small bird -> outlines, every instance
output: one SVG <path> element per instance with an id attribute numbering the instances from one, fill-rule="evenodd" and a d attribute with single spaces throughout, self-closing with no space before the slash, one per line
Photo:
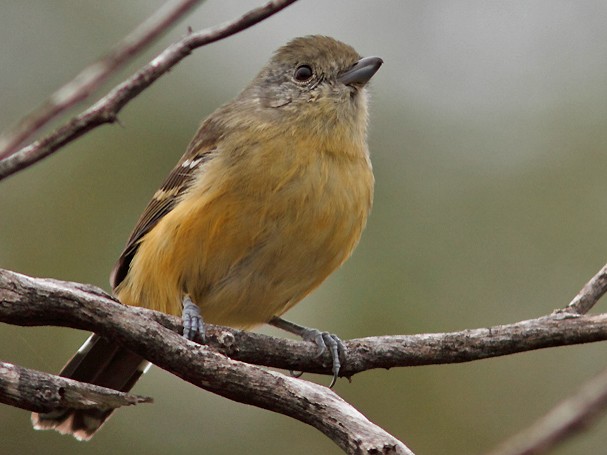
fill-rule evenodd
<path id="1" fill-rule="evenodd" d="M 124 304 L 144 307 L 183 317 L 184 337 L 204 341 L 204 322 L 246 329 L 268 322 L 316 343 L 320 354 L 327 349 L 332 353 L 334 381 L 339 371 L 343 347 L 337 336 L 285 322 L 280 316 L 310 293 L 349 257 L 361 237 L 372 204 L 374 181 L 367 143 L 367 83 L 384 62 L 378 57 L 363 58 L 350 46 L 329 37 L 316 35 L 297 38 L 277 50 L 267 65 L 239 95 L 205 119 L 180 160 L 153 197 L 137 223 L 111 275 L 111 284 L 117 298 Z M 94 333 L 61 371 L 62 376 L 128 392 L 149 365 L 143 358 Z M 105 409 L 59 409 L 43 414 L 32 414 L 35 429 L 52 429 L 88 441 L 113 411 Z"/>

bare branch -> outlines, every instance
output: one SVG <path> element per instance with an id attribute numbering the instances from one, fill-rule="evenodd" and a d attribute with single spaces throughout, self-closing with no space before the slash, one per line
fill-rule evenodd
<path id="1" fill-rule="evenodd" d="M 209 29 L 190 34 L 167 48 L 135 74 L 112 90 L 104 97 L 92 106 L 52 133 L 0 161 L 0 180 L 28 167 L 51 154 L 60 148 L 100 125 L 114 122 L 118 114 L 125 105 L 171 68 L 197 48 L 224 38 L 250 27 L 290 5 L 297 0 L 274 0 L 249 12 L 237 19 Z"/>
<path id="2" fill-rule="evenodd" d="M 110 338 L 136 352 L 157 365 L 198 386 L 228 398 L 285 414 L 318 428 L 349 453 L 370 453 L 375 450 L 390 448 L 395 453 L 410 453 L 403 444 L 370 422 L 357 411 L 328 389 L 257 367 L 234 359 L 282 368 L 329 373 L 329 358 L 317 359 L 312 344 L 275 338 L 219 327 L 209 326 L 209 346 L 202 346 L 187 341 L 174 332 L 180 329 L 178 318 L 149 310 L 121 305 L 102 290 L 93 286 L 50 279 L 38 279 L 0 269 L 0 321 L 20 325 L 60 325 L 94 331 Z M 541 318 L 489 328 L 442 334 L 373 337 L 345 342 L 349 355 L 342 374 L 348 376 L 372 368 L 388 368 L 397 366 L 463 362 L 547 347 L 607 340 L 607 315 L 586 316 L 560 311 Z M 579 415 L 590 415 L 603 407 L 603 394 L 599 391 Z M 585 285 L 576 298 L 586 301 L 592 297 L 598 300 L 597 285 Z M 568 430 L 554 430 L 554 441 L 574 433 Z M 591 422 L 591 418 L 574 416 L 561 422 Z M 363 445 L 370 448 L 368 452 L 361 452 Z M 600 272 L 590 283 L 599 281 Z M 547 429 L 539 433 L 543 438 Z"/>
<path id="3" fill-rule="evenodd" d="M 607 265 L 605 265 L 580 291 L 567 307 L 565 311 L 577 314 L 586 314 L 598 301 L 607 291 Z"/>
<path id="4" fill-rule="evenodd" d="M 5 362 L 0 362 L 0 402 L 6 404 L 35 412 L 47 412 L 59 408 L 74 408 L 78 409 L 95 408 L 112 409 L 135 404 L 153 402 L 152 398 L 128 394 L 111 389 L 81 382 L 42 372 L 25 368 Z"/>
<path id="5" fill-rule="evenodd" d="M 173 332 L 181 330 L 178 318 L 149 310 L 120 305 L 102 290 L 93 286 L 55 280 L 33 278 L 0 269 L 0 321 L 20 325 L 60 325 L 94 331 L 109 337 L 126 346 L 163 368 L 196 385 L 231 399 L 289 415 L 318 428 L 350 453 L 360 453 L 362 441 L 375 448 L 381 443 L 392 447 L 393 437 L 377 428 L 327 389 L 240 362 L 330 374 L 330 358 L 316 359 L 314 346 L 308 343 L 276 338 L 215 326 L 208 327 L 208 346 L 201 346 L 186 341 Z M 561 311 L 548 316 L 507 325 L 449 333 L 375 337 L 347 341 L 348 358 L 341 374 L 348 376 L 373 368 L 463 362 L 549 347 L 607 340 L 607 315 L 583 316 Z M 571 421 L 591 422 L 589 417 L 578 417 L 585 412 L 589 416 L 603 408 L 601 391 L 578 416 L 569 416 Z M 594 286 L 585 286 L 579 295 L 583 300 L 585 291 L 596 295 Z M 568 427 L 553 438 L 563 438 L 574 433 Z M 408 453 L 406 447 L 397 442 L 395 453 Z M 232 361 L 219 353 L 231 356 Z M 309 405 L 301 407 L 301 400 Z M 334 416 L 341 425 L 335 425 Z"/>
<path id="6" fill-rule="evenodd" d="M 6 271 L 0 271 L 0 321 L 26 325 L 55 324 L 95 331 L 138 353 L 158 366 L 197 386 L 230 399 L 287 415 L 313 426 L 329 437 L 347 453 L 383 453 L 408 454 L 412 453 L 405 445 L 371 422 L 328 388 L 231 359 L 205 346 L 194 343 L 157 323 L 154 312 L 138 310 L 119 304 L 98 288 L 55 280 L 41 280 Z"/>
<path id="7" fill-rule="evenodd" d="M 370 337 L 345 341 L 347 361 L 339 375 L 348 377 L 370 369 L 466 362 L 545 348 L 594 342 L 607 340 L 607 314 L 588 316 L 573 315 L 563 312 L 557 312 L 552 315 L 505 325 L 445 333 Z M 120 305 L 104 291 L 94 286 L 56 280 L 35 278 L 0 269 L 0 322 L 24 326 L 57 325 L 92 331 L 114 337 L 112 319 L 120 319 L 131 325 L 159 324 L 174 332 L 182 331 L 179 318 L 146 309 Z M 332 375 L 330 354 L 317 358 L 315 346 L 311 343 L 267 336 L 218 326 L 207 325 L 208 344 L 210 348 L 239 361 L 283 369 Z"/>
<path id="8" fill-rule="evenodd" d="M 175 334 L 181 328 L 178 318 L 149 310 L 121 305 L 101 289 L 93 286 L 50 279 L 38 279 L 0 269 L 0 321 L 20 325 L 58 325 L 89 330 L 102 334 L 131 349 L 157 365 L 198 386 L 228 398 L 288 415 L 318 428 L 349 453 L 370 453 L 374 450 L 394 449 L 394 453 L 410 453 L 404 445 L 370 422 L 328 389 L 257 367 L 252 364 L 330 374 L 330 358 L 316 359 L 314 346 L 310 343 L 281 339 L 215 326 L 209 326 L 207 347 L 192 343 Z M 549 347 L 607 340 L 607 314 L 587 316 L 558 311 L 551 315 L 507 325 L 449 333 L 375 337 L 347 341 L 348 358 L 341 374 L 348 376 L 373 368 L 463 362 Z M 576 422 L 590 422 L 595 411 L 603 410 L 606 392 L 596 389 L 597 379 L 594 383 L 595 393 L 581 405 L 580 411 L 561 418 L 559 424 L 553 424 L 552 433 L 541 425 L 536 440 L 550 439 L 555 442 L 574 433 Z M 597 285 L 586 285 L 576 298 L 589 301 L 588 294 L 598 298 Z M 371 448 L 369 452 L 361 451 L 363 446 Z M 597 281 L 600 273 L 590 283 Z"/>
<path id="9" fill-rule="evenodd" d="M 50 121 L 60 114 L 92 94 L 107 78 L 135 56 L 172 25 L 198 4 L 202 0 L 181 0 L 167 3 L 162 7 L 126 37 L 106 55 L 80 72 L 73 80 L 65 84 L 53 94 L 37 109 L 24 118 L 13 128 L 0 136 L 0 159 L 6 158 L 16 151 L 17 147 Z"/>
<path id="10" fill-rule="evenodd" d="M 537 455 L 545 453 L 554 448 L 561 442 L 577 434 L 586 429 L 598 419 L 607 409 L 607 368 L 581 387 L 573 396 L 569 397 L 560 403 L 553 409 L 534 424 L 505 442 L 487 455 Z"/>

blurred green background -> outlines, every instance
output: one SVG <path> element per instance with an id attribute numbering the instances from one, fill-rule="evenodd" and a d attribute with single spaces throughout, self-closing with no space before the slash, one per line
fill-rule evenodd
<path id="1" fill-rule="evenodd" d="M 302 0 L 274 17 L 238 35 L 196 51 L 123 110 L 120 125 L 101 127 L 39 164 L 0 183 L 0 266 L 31 275 L 92 283 L 108 289 L 107 276 L 141 210 L 185 148 L 201 119 L 244 87 L 276 48 L 295 36 L 315 33 L 328 34 L 353 45 L 362 55 L 381 55 L 386 63 L 373 80 L 370 143 L 377 182 L 375 206 L 364 238 L 352 259 L 307 300 L 288 314 L 290 320 L 332 331 L 347 339 L 375 335 L 449 331 L 507 323 L 542 315 L 564 305 L 606 261 L 607 201 L 607 4 L 602 1 L 357 1 Z M 338 383 L 335 390 L 372 420 L 404 441 L 418 454 L 472 454 L 482 452 L 533 421 L 605 365 L 607 345 L 598 344 L 548 350 L 460 365 L 410 368 L 366 372 Z M 336 446 L 320 433 L 286 417 L 234 403 L 197 389 L 154 367 L 135 390 L 155 397 L 155 404 L 120 410 L 91 442 L 83 443 L 49 432 L 33 432 L 27 412 L 0 405 L 0 453 L 90 454 L 155 453 L 340 454 Z M 5 1 L 0 1 L 0 130 L 11 125 L 123 37 L 162 3 L 158 1 Z M 62 328 L 23 328 L 1 325 L 0 359 L 47 371 L 56 372 L 87 335 Z M 262 0 L 233 2 L 208 1 L 105 87 L 120 81 L 191 27 L 196 30 L 230 19 L 259 4 Z M 554 452 L 558 454 L 602 453 L 607 442 L 606 421 Z M 326 384 L 327 377 L 305 377 Z"/>

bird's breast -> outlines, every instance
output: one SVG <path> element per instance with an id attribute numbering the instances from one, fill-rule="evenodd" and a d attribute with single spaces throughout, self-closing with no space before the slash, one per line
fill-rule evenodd
<path id="1" fill-rule="evenodd" d="M 281 314 L 315 288 L 348 257 L 360 239 L 371 205 L 373 189 L 373 177 L 365 149 L 358 157 L 339 155 L 329 151 L 282 142 L 279 147 L 250 150 L 236 159 L 228 155 L 219 155 L 206 163 L 204 170 L 173 210 L 166 215 L 141 243 L 136 261 L 154 263 L 159 276 L 147 276 L 143 287 L 151 295 L 160 297 L 152 308 L 179 315 L 181 297 L 187 292 L 199 306 L 206 322 L 242 327 L 248 327 L 268 321 L 272 316 Z"/>

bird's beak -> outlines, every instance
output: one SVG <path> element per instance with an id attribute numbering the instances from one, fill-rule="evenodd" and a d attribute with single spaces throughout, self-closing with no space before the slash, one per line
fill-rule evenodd
<path id="1" fill-rule="evenodd" d="M 378 70 L 383 63 L 382 59 L 378 57 L 365 57 L 356 62 L 352 67 L 340 75 L 337 79 L 340 82 L 346 85 L 357 85 L 364 86 Z"/>

